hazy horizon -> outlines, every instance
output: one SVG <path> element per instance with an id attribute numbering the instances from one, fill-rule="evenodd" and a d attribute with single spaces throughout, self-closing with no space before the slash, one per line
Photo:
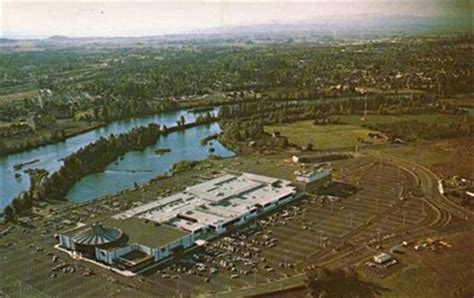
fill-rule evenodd
<path id="1" fill-rule="evenodd" d="M 277 23 L 281 24 L 307 22 L 365 14 L 400 15 L 410 15 L 432 17 L 467 15 L 472 13 L 472 1 L 419 1 L 415 2 L 393 1 L 383 1 L 371 2 L 354 0 L 342 2 L 318 1 L 308 3 L 282 2 L 277 3 L 265 2 L 252 3 L 248 2 L 239 3 L 231 2 L 193 2 L 189 3 L 177 2 L 173 3 L 155 2 L 138 3 L 114 2 L 97 3 L 85 2 L 74 2 L 70 3 L 60 2 L 45 3 L 41 2 L 28 3 L 14 1 L 2 2 L 1 11 L 1 38 L 45 38 L 56 35 L 72 37 L 129 37 L 186 33 L 194 33 L 211 29 L 223 29 L 235 27 Z"/>

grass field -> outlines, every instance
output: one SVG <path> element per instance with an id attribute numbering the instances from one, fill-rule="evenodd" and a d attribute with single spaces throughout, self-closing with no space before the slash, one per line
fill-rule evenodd
<path id="1" fill-rule="evenodd" d="M 464 115 L 455 115 L 434 113 L 432 114 L 411 114 L 393 115 L 369 114 L 363 122 L 362 115 L 357 114 L 332 116 L 331 119 L 338 119 L 344 124 L 332 125 L 313 125 L 311 120 L 294 122 L 295 123 L 278 124 L 266 126 L 265 131 L 270 133 L 275 132 L 280 132 L 282 136 L 286 136 L 291 143 L 301 146 L 312 144 L 314 149 L 319 150 L 326 150 L 348 148 L 358 145 L 375 145 L 387 143 L 381 139 L 375 139 L 368 136 L 370 132 L 374 133 L 375 131 L 367 129 L 361 126 L 364 124 L 372 125 L 377 124 L 384 124 L 416 120 L 423 123 L 432 124 L 448 125 L 454 122 L 460 122 L 464 120 Z M 363 139 L 364 143 L 359 142 L 359 139 Z M 469 111 L 470 116 L 472 111 Z"/>
<path id="2" fill-rule="evenodd" d="M 361 143 L 357 140 L 361 138 L 372 144 L 382 144 L 386 142 L 383 140 L 378 140 L 368 137 L 368 133 L 375 132 L 356 125 L 323 125 L 321 126 L 315 125 L 310 121 L 300 121 L 294 123 L 266 126 L 264 131 L 271 132 L 280 132 L 282 136 L 286 136 L 291 143 L 302 146 L 313 144 L 313 149 L 320 150 L 324 150 L 353 147 Z"/>

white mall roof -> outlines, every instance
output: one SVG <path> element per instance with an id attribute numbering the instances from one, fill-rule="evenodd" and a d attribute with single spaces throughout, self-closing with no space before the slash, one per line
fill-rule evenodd
<path id="1" fill-rule="evenodd" d="M 261 183 L 239 177 L 232 175 L 227 175 L 187 188 L 185 191 L 199 197 L 205 200 L 214 202 L 218 202 L 233 196 L 236 196 L 242 193 L 250 191 L 254 189 L 262 186 Z"/>
<path id="2" fill-rule="evenodd" d="M 243 216 L 256 209 L 258 205 L 263 206 L 276 201 L 283 197 L 294 193 L 295 189 L 289 181 L 245 173 L 239 176 L 228 174 L 188 188 L 184 191 L 129 210 L 115 216 L 114 219 L 125 219 L 133 216 L 137 216 L 161 223 L 171 221 L 177 227 L 187 231 L 194 231 L 212 225 L 216 226 Z"/>

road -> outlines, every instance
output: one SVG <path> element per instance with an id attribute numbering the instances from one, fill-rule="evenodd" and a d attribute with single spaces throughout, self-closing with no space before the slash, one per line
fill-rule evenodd
<path id="1" fill-rule="evenodd" d="M 451 214 L 465 220 L 471 220 L 474 216 L 474 212 L 468 209 L 454 203 L 441 193 L 439 189 L 439 179 L 431 170 L 417 163 L 388 155 L 379 153 L 378 156 L 390 162 L 394 163 L 411 171 L 417 176 L 424 195 L 432 203 Z"/>

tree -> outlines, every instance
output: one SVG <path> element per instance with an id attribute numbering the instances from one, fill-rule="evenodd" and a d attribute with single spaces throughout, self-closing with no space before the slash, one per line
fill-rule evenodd
<path id="1" fill-rule="evenodd" d="M 5 223 L 6 222 L 13 222 L 15 220 L 15 216 L 13 208 L 9 205 L 7 206 L 6 206 L 3 212 L 4 212 Z"/>
<path id="2" fill-rule="evenodd" d="M 331 270 L 326 268 L 322 268 L 315 270 L 308 270 L 307 273 L 308 278 L 306 281 L 306 286 L 312 298 L 313 297 L 339 297 L 343 298 L 348 297 L 374 297 L 379 296 L 381 291 L 385 290 L 384 288 L 372 283 L 362 281 L 354 272 L 338 269 Z"/>

